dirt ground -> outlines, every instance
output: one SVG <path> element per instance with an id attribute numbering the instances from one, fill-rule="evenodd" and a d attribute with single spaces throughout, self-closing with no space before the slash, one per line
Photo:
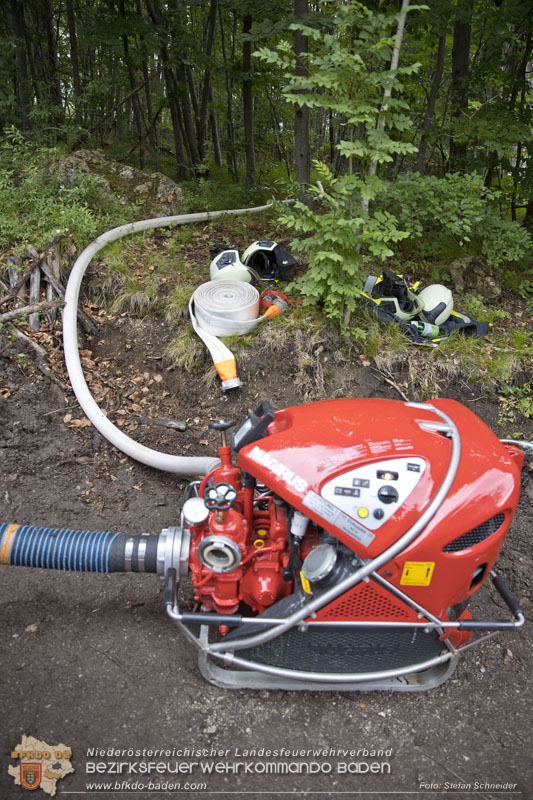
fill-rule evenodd
<path id="1" fill-rule="evenodd" d="M 13 800 L 27 795 L 7 773 L 11 752 L 23 734 L 70 748 L 75 772 L 57 783 L 57 796 L 166 796 L 205 797 L 225 793 L 258 798 L 266 795 L 410 797 L 414 794 L 490 798 L 533 797 L 531 738 L 532 548 L 531 543 L 532 473 L 525 464 L 520 505 L 497 566 L 525 610 L 529 621 L 519 633 L 498 636 L 465 654 L 453 676 L 439 688 L 423 693 L 226 691 L 206 683 L 199 673 L 194 653 L 164 613 L 161 581 L 156 576 L 77 574 L 2 567 L 0 572 L 1 702 L 0 797 Z M 184 480 L 138 465 L 113 449 L 85 420 L 74 399 L 35 370 L 32 357 L 17 359 L 20 346 L 7 343 L 0 355 L 4 391 L 0 397 L 1 465 L 0 521 L 143 533 L 177 523 Z M 300 402 L 307 384 L 307 399 L 313 399 L 314 365 L 296 359 L 294 342 L 274 352 L 252 350 L 242 361 L 244 388 L 226 396 L 200 379 L 208 364 L 202 363 L 197 375 L 167 369 L 161 354 L 170 333 L 165 323 L 119 317 L 101 322 L 97 336 L 84 340 L 84 365 L 96 393 L 125 430 L 152 447 L 181 454 L 216 454 L 217 436 L 205 426 L 218 417 L 241 419 L 264 398 L 277 409 Z M 284 761 L 319 764 L 317 773 L 265 774 L 244 771 L 203 775 L 199 764 L 190 775 L 152 776 L 152 781 L 175 780 L 206 785 L 202 788 L 162 789 L 140 794 L 134 787 L 135 775 L 93 776 L 89 748 L 190 749 L 183 763 Z M 361 360 L 340 363 L 326 336 L 315 356 L 325 366 L 315 396 L 372 396 L 399 399 L 397 391 Z M 481 389 L 456 382 L 440 391 L 464 402 L 500 435 L 507 433 L 497 427 L 498 406 Z M 185 433 L 133 421 L 150 416 L 188 421 Z M 506 614 L 485 588 L 478 610 L 491 617 Z M 251 748 L 309 751 L 305 756 L 245 755 Z M 361 762 L 376 762 L 380 771 L 369 775 L 355 771 Z M 87 788 L 97 779 L 112 781 L 112 788 Z M 533 425 L 521 419 L 522 434 L 533 439 Z"/>

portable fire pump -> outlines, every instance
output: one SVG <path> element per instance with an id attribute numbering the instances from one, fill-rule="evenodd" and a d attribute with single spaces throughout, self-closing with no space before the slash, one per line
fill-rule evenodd
<path id="1" fill-rule="evenodd" d="M 276 411 L 265 401 L 236 428 L 228 445 L 228 430 L 234 423 L 222 421 L 211 424 L 221 433 L 220 462 L 203 480 L 188 484 L 178 524 L 155 535 L 130 536 L 122 533 L 74 531 L 7 524 L 0 525 L 0 563 L 68 570 L 158 572 L 166 581 L 166 612 L 198 650 L 200 671 L 211 683 L 230 688 L 422 690 L 432 688 L 450 677 L 462 652 L 500 631 L 514 630 L 524 624 L 524 613 L 494 568 L 518 502 L 523 453 L 513 444 L 500 441 L 480 419 L 460 403 L 450 400 L 416 403 L 377 399 L 338 399 L 311 403 Z M 467 605 L 489 577 L 513 617 L 508 619 L 473 619 Z"/>

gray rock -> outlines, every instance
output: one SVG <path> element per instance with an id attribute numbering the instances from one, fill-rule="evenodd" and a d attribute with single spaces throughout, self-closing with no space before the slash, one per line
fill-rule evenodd
<path id="1" fill-rule="evenodd" d="M 480 295 L 487 300 L 493 301 L 499 298 L 501 294 L 501 287 L 495 273 L 487 264 L 485 260 L 482 256 L 470 256 L 458 259 L 451 264 L 449 269 L 455 292 L 459 294 L 469 293 L 471 294 Z"/>
<path id="2" fill-rule="evenodd" d="M 122 206 L 131 203 L 139 204 L 139 218 L 155 216 L 170 216 L 178 214 L 182 211 L 183 195 L 181 188 L 167 176 L 157 172 L 149 174 L 131 166 L 122 164 L 107 157 L 101 149 L 91 150 L 82 149 L 62 156 L 54 170 L 61 183 L 69 187 L 75 183 L 76 175 L 92 175 L 96 177 L 103 193 L 109 195 L 116 195 Z"/>

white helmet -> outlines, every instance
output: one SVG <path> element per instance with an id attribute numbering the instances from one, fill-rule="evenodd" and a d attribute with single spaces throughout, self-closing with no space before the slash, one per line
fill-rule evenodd
<path id="1" fill-rule="evenodd" d="M 422 301 L 423 309 L 419 315 L 422 320 L 431 324 L 439 326 L 443 324 L 449 317 L 453 309 L 453 299 L 452 292 L 446 287 L 440 284 L 433 284 L 425 288 L 418 294 L 418 298 Z"/>
<path id="2" fill-rule="evenodd" d="M 210 276 L 211 280 L 223 279 L 226 280 L 237 280 L 250 283 L 252 277 L 250 272 L 246 266 L 240 260 L 238 249 L 229 249 L 219 252 L 211 262 L 210 267 Z"/>

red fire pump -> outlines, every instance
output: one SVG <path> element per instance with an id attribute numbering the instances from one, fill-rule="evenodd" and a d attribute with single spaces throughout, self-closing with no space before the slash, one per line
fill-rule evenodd
<path id="1" fill-rule="evenodd" d="M 325 400 L 274 412 L 265 401 L 233 431 L 231 448 L 227 440 L 230 421 L 211 424 L 222 436 L 219 465 L 200 482 L 192 482 L 186 490 L 179 524 L 156 535 L 132 536 L 0 524 L 0 563 L 95 571 L 156 571 L 166 579 L 165 609 L 198 650 L 200 670 L 209 681 L 223 687 L 420 690 L 438 685 L 452 673 L 462 652 L 497 632 L 513 630 L 524 624 L 524 614 L 494 567 L 518 503 L 523 452 L 513 444 L 500 441 L 480 419 L 452 399 L 417 404 L 380 399 Z M 473 619 L 467 605 L 489 577 L 513 619 Z M 196 608 L 191 609 L 192 599 L 180 580 L 191 578 Z"/>
<path id="2" fill-rule="evenodd" d="M 203 608 L 199 614 L 180 613 L 175 598 L 177 572 L 167 572 L 169 612 L 183 629 L 195 622 L 203 625 L 199 641 L 201 670 L 211 680 L 223 686 L 255 686 L 420 689 L 436 685 L 449 676 L 473 631 L 494 632 L 518 627 L 525 621 L 522 612 L 493 568 L 517 505 L 523 453 L 514 445 L 502 443 L 472 412 L 453 400 L 419 404 L 365 399 L 324 401 L 273 412 L 268 402 L 260 405 L 233 434 L 232 445 L 238 456 L 234 466 L 225 435 L 231 423 L 214 423 L 223 435 L 219 466 L 199 484 L 192 484 L 183 506 L 181 531 L 173 534 L 187 551 L 195 599 Z M 473 620 L 466 606 L 489 576 L 516 619 L 512 620 Z M 227 665 L 254 671 L 260 675 L 219 667 L 212 660 L 222 658 Z M 211 642 L 209 631 L 217 625 L 224 638 Z"/>

